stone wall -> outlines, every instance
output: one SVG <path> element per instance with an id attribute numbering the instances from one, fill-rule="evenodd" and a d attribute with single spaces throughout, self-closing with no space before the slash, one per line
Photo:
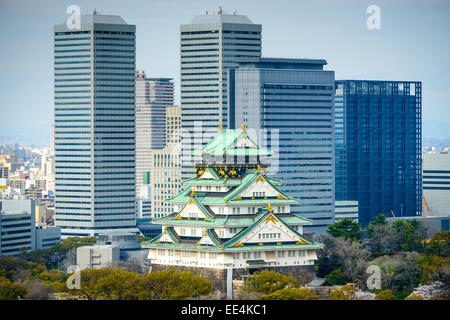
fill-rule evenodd
<path id="1" fill-rule="evenodd" d="M 193 274 L 201 276 L 212 283 L 212 291 L 214 292 L 219 291 L 221 296 L 226 296 L 226 285 L 227 273 L 226 269 L 202 268 L 197 267 L 175 266 L 152 264 L 150 268 L 149 272 L 158 271 L 169 269 L 173 269 L 182 272 L 191 271 Z M 292 266 L 282 267 L 274 266 L 276 267 L 256 268 L 247 269 L 245 268 L 233 270 L 233 280 L 242 280 L 248 276 L 251 273 L 266 269 L 292 276 L 297 281 L 301 284 L 311 281 L 314 277 L 314 271 L 312 266 Z"/>

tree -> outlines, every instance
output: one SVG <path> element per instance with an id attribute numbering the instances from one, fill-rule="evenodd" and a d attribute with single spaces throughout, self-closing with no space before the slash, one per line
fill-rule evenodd
<path id="1" fill-rule="evenodd" d="M 422 257 L 419 253 L 415 252 L 405 252 L 402 256 L 402 258 L 398 267 L 398 275 L 396 280 L 397 286 L 396 284 L 398 290 L 405 290 L 410 291 L 414 289 L 419 283 L 422 272 L 420 265 L 416 262 Z"/>
<path id="2" fill-rule="evenodd" d="M 331 292 L 330 291 L 329 300 L 349 300 L 350 298 L 349 296 L 345 294 L 342 290 L 335 290 Z"/>
<path id="3" fill-rule="evenodd" d="M 135 285 L 137 292 L 137 298 L 141 300 L 179 300 L 191 297 L 198 297 L 211 293 L 212 286 L 210 282 L 198 275 L 195 275 L 191 272 L 179 272 L 173 269 L 165 269 L 167 270 L 158 271 L 149 273 L 138 278 L 134 285 Z"/>
<path id="4" fill-rule="evenodd" d="M 445 231 L 441 232 L 436 232 L 433 236 L 428 245 L 425 251 L 427 254 L 431 255 L 435 255 L 441 257 L 449 257 L 450 255 L 450 231 Z"/>
<path id="5" fill-rule="evenodd" d="M 283 288 L 285 289 L 278 290 L 269 294 L 265 295 L 260 298 L 262 300 L 320 300 L 319 296 L 306 289 L 300 288 Z"/>
<path id="6" fill-rule="evenodd" d="M 380 292 L 375 296 L 375 300 L 396 300 L 396 296 L 389 290 L 385 290 Z"/>
<path id="7" fill-rule="evenodd" d="M 345 218 L 328 226 L 327 233 L 335 237 L 342 237 L 347 240 L 358 241 L 361 239 L 362 234 L 361 230 L 361 226 L 355 221 L 351 219 Z"/>
<path id="8" fill-rule="evenodd" d="M 79 295 L 88 300 L 96 300 L 100 296 L 101 292 L 97 284 L 100 279 L 109 275 L 113 270 L 109 268 L 103 268 L 99 269 L 85 269 L 80 272 L 81 281 L 80 282 L 80 289 L 76 289 L 73 293 Z"/>
<path id="9" fill-rule="evenodd" d="M 25 298 L 31 300 L 48 300 L 53 290 L 51 285 L 44 284 L 41 280 L 31 280 L 26 283 L 26 293 Z"/>
<path id="10" fill-rule="evenodd" d="M 133 300 L 137 299 L 138 294 L 134 285 L 138 277 L 138 275 L 132 272 L 127 271 L 119 268 L 110 269 L 110 272 L 104 276 L 98 279 L 95 284 L 95 291 L 98 292 L 97 299 L 106 300 Z"/>
<path id="11" fill-rule="evenodd" d="M 380 214 L 372 221 L 367 229 L 368 233 L 368 237 L 370 241 L 370 247 L 373 252 L 387 252 L 387 247 L 389 242 L 386 236 L 391 231 L 387 220 L 385 214 Z"/>
<path id="12" fill-rule="evenodd" d="M 420 295 L 412 294 L 410 295 L 406 298 L 403 300 L 423 300 L 423 299 Z"/>
<path id="13" fill-rule="evenodd" d="M 367 261 L 369 257 L 369 253 L 365 247 L 359 242 L 355 241 L 351 242 L 343 238 L 334 238 L 332 243 L 330 245 L 330 250 L 332 255 L 332 259 L 335 259 L 337 263 L 340 267 L 346 277 L 352 282 L 357 283 L 362 285 L 364 283 L 364 279 L 366 275 Z"/>
<path id="14" fill-rule="evenodd" d="M 25 297 L 26 291 L 25 287 L 19 284 L 16 284 L 12 282 L 7 278 L 3 276 L 0 276 L 0 300 L 18 300 L 20 296 L 21 297 Z"/>
<path id="15" fill-rule="evenodd" d="M 423 223 L 416 220 L 396 220 L 391 225 L 391 231 L 387 238 L 388 238 L 391 251 L 412 251 L 423 252 L 425 247 L 425 241 L 427 238 L 427 230 Z"/>
<path id="16" fill-rule="evenodd" d="M 401 258 L 399 254 L 394 256 L 382 256 L 368 263 L 376 265 L 380 268 L 381 274 L 381 282 L 384 289 L 394 290 L 396 277 L 398 276 L 399 268 L 401 262 Z"/>
<path id="17" fill-rule="evenodd" d="M 330 273 L 339 267 L 335 260 L 332 259 L 332 254 L 331 249 L 333 245 L 334 241 L 334 237 L 326 235 L 320 235 L 317 241 L 324 244 L 323 250 L 317 250 L 317 256 L 318 258 L 316 262 L 314 267 L 316 271 L 317 276 L 321 278 L 326 277 Z"/>
<path id="18" fill-rule="evenodd" d="M 287 288 L 298 287 L 299 285 L 293 278 L 292 276 L 288 276 L 271 270 L 260 270 L 262 271 L 253 274 L 248 277 L 244 284 L 244 290 L 258 292 L 266 295 L 282 289 Z"/>
<path id="19" fill-rule="evenodd" d="M 450 283 L 450 262 L 449 258 L 440 257 L 436 256 L 424 256 L 423 258 L 419 258 L 418 261 L 419 264 L 422 265 L 422 275 L 420 281 L 421 284 L 429 284 L 433 282 L 438 281 L 445 283 Z"/>
<path id="20" fill-rule="evenodd" d="M 334 270 L 326 276 L 327 282 L 333 285 L 344 285 L 349 282 L 348 279 L 342 271 L 339 268 Z"/>

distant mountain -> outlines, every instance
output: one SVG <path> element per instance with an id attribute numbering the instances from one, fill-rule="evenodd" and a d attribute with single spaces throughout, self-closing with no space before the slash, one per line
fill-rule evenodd
<path id="1" fill-rule="evenodd" d="M 450 139 L 450 122 L 445 122 L 430 120 L 424 120 L 423 122 L 422 133 L 423 138 L 428 139 L 433 139 L 446 140 Z"/>
<path id="2" fill-rule="evenodd" d="M 49 146 L 50 141 L 50 126 L 42 125 L 18 126 L 10 125 L 6 125 L 0 124 L 0 143 L 11 142 L 15 142 L 21 145 L 33 145 L 37 147 L 44 147 Z"/>

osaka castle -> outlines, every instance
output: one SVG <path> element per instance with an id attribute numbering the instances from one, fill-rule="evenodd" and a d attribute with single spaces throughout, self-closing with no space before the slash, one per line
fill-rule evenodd
<path id="1" fill-rule="evenodd" d="M 300 201 L 289 196 L 279 189 L 281 182 L 264 174 L 268 167 L 264 160 L 272 155 L 272 151 L 261 148 L 250 138 L 243 126 L 242 129 L 225 130 L 220 129 L 214 138 L 202 148 L 190 153 L 201 157 L 202 161 L 195 165 L 196 176 L 184 181 L 184 188 L 179 194 L 167 200 L 174 205 L 174 212 L 161 218 L 154 219 L 153 223 L 162 225 L 162 234 L 143 245 L 149 249 L 148 258 L 152 266 L 158 269 L 177 266 L 179 270 L 208 269 L 232 269 L 235 273 L 240 270 L 245 274 L 251 269 L 272 268 L 285 271 L 307 266 L 312 266 L 317 258 L 316 251 L 324 246 L 305 237 L 303 233 L 303 227 L 312 221 L 290 214 L 290 205 Z"/>

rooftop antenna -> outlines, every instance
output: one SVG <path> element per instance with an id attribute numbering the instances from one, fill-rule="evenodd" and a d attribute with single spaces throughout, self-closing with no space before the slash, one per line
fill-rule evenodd
<path id="1" fill-rule="evenodd" d="M 93 15 L 96 15 L 97 13 L 97 11 L 94 7 L 93 11 Z"/>

